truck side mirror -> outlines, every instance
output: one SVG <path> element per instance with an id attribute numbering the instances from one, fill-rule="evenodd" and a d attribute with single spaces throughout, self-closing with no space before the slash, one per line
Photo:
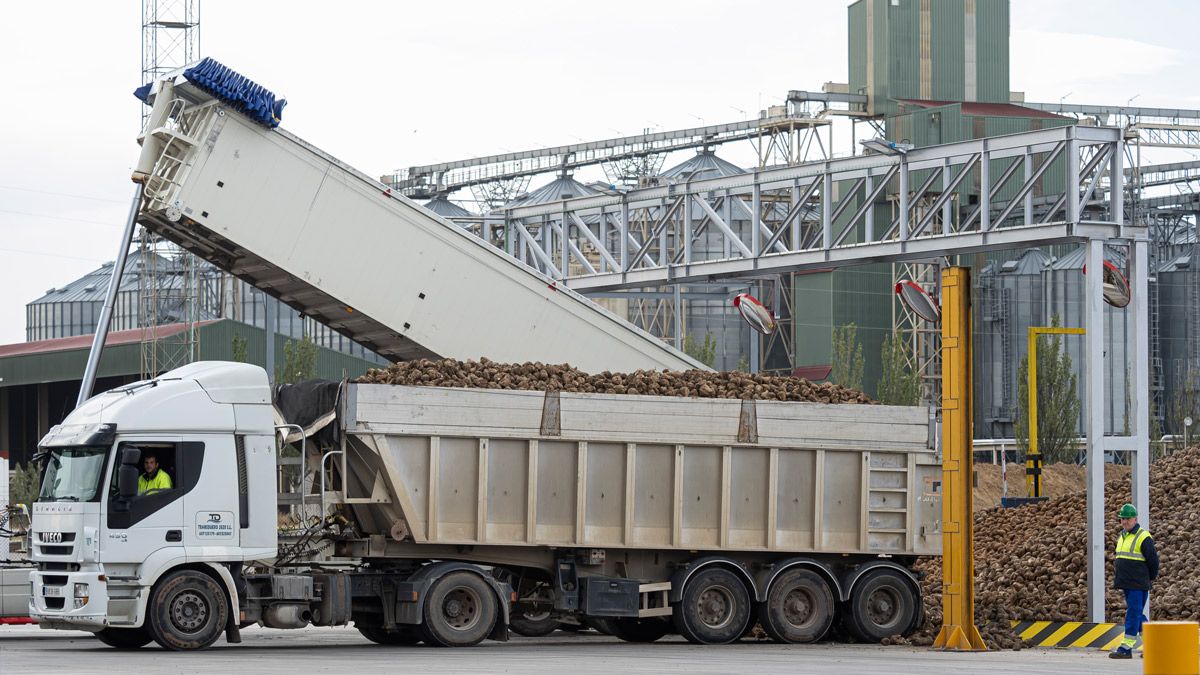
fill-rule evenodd
<path id="1" fill-rule="evenodd" d="M 130 499 L 136 496 L 139 473 L 138 465 L 141 453 L 137 448 L 126 448 L 122 450 L 118 471 L 118 495 L 124 499 Z"/>

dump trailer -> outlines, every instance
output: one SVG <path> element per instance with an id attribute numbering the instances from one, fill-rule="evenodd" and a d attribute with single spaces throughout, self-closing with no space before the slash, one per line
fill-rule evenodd
<path id="1" fill-rule="evenodd" d="M 910 631 L 922 621 L 915 557 L 940 553 L 940 476 L 928 412 L 924 408 L 312 382 L 281 389 L 274 400 L 263 369 L 242 363 L 202 362 L 97 395 L 52 429 L 39 445 L 45 473 L 40 500 L 34 504 L 31 615 L 46 628 L 90 630 L 109 646 L 139 647 L 153 640 L 170 650 L 205 648 L 221 636 L 237 643 L 240 628 L 256 623 L 273 628 L 352 625 L 374 643 L 464 646 L 507 637 L 509 623 L 589 623 L 628 641 L 651 641 L 675 631 L 696 644 L 736 641 L 757 623 L 776 641 L 818 641 L 837 623 L 850 635 L 867 642 Z"/>

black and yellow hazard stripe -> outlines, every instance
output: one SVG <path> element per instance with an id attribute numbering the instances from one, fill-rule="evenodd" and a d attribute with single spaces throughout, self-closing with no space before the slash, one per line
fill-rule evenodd
<path id="1" fill-rule="evenodd" d="M 1012 621 L 1013 630 L 1024 640 L 1037 647 L 1076 648 L 1089 648 L 1107 650 L 1115 649 L 1121 642 L 1124 636 L 1124 624 L 1106 623 L 1036 621 Z M 1140 636 L 1134 648 L 1141 650 L 1142 644 Z"/>

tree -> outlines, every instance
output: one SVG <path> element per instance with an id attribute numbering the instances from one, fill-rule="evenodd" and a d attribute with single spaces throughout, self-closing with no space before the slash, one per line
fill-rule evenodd
<path id="1" fill-rule="evenodd" d="M 277 367 L 275 380 L 277 384 L 292 384 L 315 377 L 315 368 L 318 348 L 306 332 L 300 341 L 288 340 L 284 346 L 284 363 L 281 367 Z"/>
<path id="2" fill-rule="evenodd" d="M 832 341 L 832 366 L 830 379 L 840 385 L 857 390 L 862 390 L 863 386 L 864 362 L 861 343 L 857 340 L 857 328 L 853 322 L 839 327 L 834 327 Z"/>
<path id="3" fill-rule="evenodd" d="M 889 335 L 884 338 L 881 351 L 881 374 L 878 386 L 877 397 L 881 403 L 892 405 L 918 405 L 920 398 L 920 386 L 919 375 L 908 368 L 906 364 L 904 342 L 895 336 Z"/>
<path id="4" fill-rule="evenodd" d="M 9 493 L 9 503 L 14 504 L 20 504 L 31 505 L 36 499 L 40 490 L 40 472 L 36 464 L 32 462 L 28 462 L 22 465 L 18 465 L 13 472 Z M 4 507 L 0 503 L 0 508 Z"/>
<path id="5" fill-rule="evenodd" d="M 247 352 L 247 340 L 244 336 L 238 335 L 234 335 L 232 339 L 231 350 L 232 359 L 236 362 L 242 363 L 246 363 L 248 359 Z"/>
<path id="6" fill-rule="evenodd" d="M 706 332 L 703 341 L 698 343 L 690 334 L 685 336 L 683 342 L 683 350 L 687 355 L 708 366 L 712 367 L 715 361 L 716 340 L 711 332 Z"/>
<path id="7" fill-rule="evenodd" d="M 1077 455 L 1072 445 L 1078 433 L 1081 405 L 1077 389 L 1077 379 L 1070 356 L 1063 348 L 1061 335 L 1047 335 L 1039 338 L 1037 344 L 1037 419 L 1039 451 L 1045 462 L 1073 462 Z M 1019 389 L 1016 421 L 1014 425 L 1016 440 L 1023 453 L 1027 453 L 1029 445 L 1029 426 L 1028 375 L 1029 361 L 1028 355 L 1020 360 L 1018 376 Z M 1052 326 L 1060 326 L 1059 316 L 1052 317 Z"/>

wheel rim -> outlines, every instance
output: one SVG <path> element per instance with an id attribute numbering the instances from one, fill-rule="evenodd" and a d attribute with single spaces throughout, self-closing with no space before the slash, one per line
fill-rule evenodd
<path id="1" fill-rule="evenodd" d="M 896 622 L 901 610 L 901 603 L 897 593 L 892 588 L 879 588 L 870 593 L 867 599 L 867 614 L 873 623 L 878 626 L 887 626 Z"/>
<path id="2" fill-rule="evenodd" d="M 711 586 L 706 588 L 698 595 L 696 603 L 696 615 L 705 626 L 711 629 L 717 629 L 724 628 L 732 621 L 735 610 L 735 601 L 729 590 L 719 586 Z"/>
<path id="3" fill-rule="evenodd" d="M 175 596 L 170 606 L 171 621 L 175 628 L 186 633 L 194 633 L 204 626 L 209 616 L 209 608 L 206 599 L 198 593 L 191 591 L 185 591 Z"/>
<path id="4" fill-rule="evenodd" d="M 442 614 L 446 624 L 456 630 L 470 630 L 479 620 L 481 600 L 474 590 L 464 587 L 458 587 L 447 593 L 442 602 Z"/>
<path id="5" fill-rule="evenodd" d="M 790 626 L 797 629 L 804 628 L 813 621 L 815 613 L 816 599 L 809 590 L 801 587 L 795 587 L 790 590 L 784 598 L 782 603 L 783 617 Z"/>
<path id="6" fill-rule="evenodd" d="M 521 614 L 522 618 L 531 622 L 542 622 L 548 620 L 552 614 L 549 610 L 539 612 L 530 610 L 531 611 L 526 611 Z"/>

